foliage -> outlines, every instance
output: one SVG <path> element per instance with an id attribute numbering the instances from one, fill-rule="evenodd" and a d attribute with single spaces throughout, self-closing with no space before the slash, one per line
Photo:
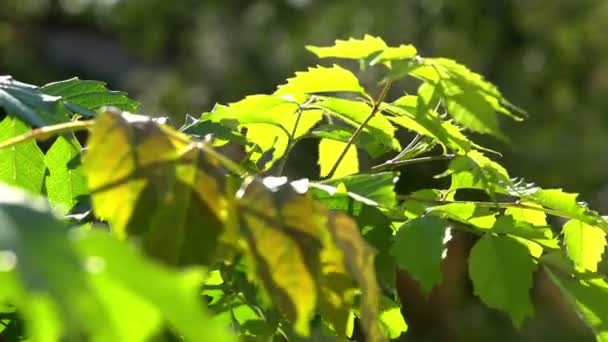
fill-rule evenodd
<path id="1" fill-rule="evenodd" d="M 227 105 L 219 105 L 176 130 L 163 119 L 128 113 L 137 110 L 137 103 L 97 82 L 74 79 L 37 87 L 3 77 L 0 82 L 0 105 L 7 114 L 1 123 L 0 162 L 4 184 L 0 190 L 0 297 L 5 336 L 10 339 L 125 341 L 176 339 L 226 341 L 235 339 L 288 340 L 322 336 L 343 339 L 362 336 L 369 342 L 399 337 L 408 327 L 396 298 L 394 276 L 398 266 L 411 274 L 426 294 L 442 282 L 441 266 L 454 229 L 479 236 L 467 261 L 474 292 L 484 304 L 509 316 L 517 328 L 535 314 L 530 294 L 535 272 L 542 269 L 601 341 L 608 335 L 602 303 L 608 300 L 604 274 L 598 268 L 605 246 L 608 221 L 560 189 L 545 189 L 511 178 L 507 170 L 488 156 L 495 153 L 470 139 L 470 131 L 505 139 L 498 126 L 500 117 L 521 120 L 525 115 L 484 78 L 451 59 L 420 57 L 411 45 L 391 47 L 379 38 L 367 36 L 326 47 L 307 47 L 320 58 L 359 60 L 362 71 L 378 69 L 385 73 L 378 96 L 362 86 L 354 72 L 337 64 L 313 67 L 295 74 L 271 94 L 257 94 Z M 450 161 L 441 177 L 449 177 L 451 187 L 444 189 L 420 189 L 408 194 L 396 193 L 393 186 L 403 166 L 435 160 Z M 282 176 L 285 165 L 293 160 L 295 146 L 310 138 L 319 140 L 319 177 L 292 181 Z M 418 86 L 403 97 L 388 99 L 394 80 L 414 78 Z M 411 131 L 415 138 L 404 147 L 396 136 L 399 130 Z M 384 160 L 370 169 L 359 156 L 366 153 Z M 473 189 L 482 200 L 459 200 Z M 568 220 L 562 226 L 547 216 Z M 220 152 L 236 146 L 238 153 Z"/>

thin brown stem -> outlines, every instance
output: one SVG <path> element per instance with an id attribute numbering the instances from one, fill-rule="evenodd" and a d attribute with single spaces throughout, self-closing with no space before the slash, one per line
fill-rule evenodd
<path id="1" fill-rule="evenodd" d="M 342 161 L 346 155 L 350 147 L 351 147 L 367 125 L 379 110 L 382 103 L 386 97 L 392 83 L 389 81 L 384 84 L 384 85 L 377 99 L 374 103 L 370 112 L 370 113 L 353 134 L 349 139 L 331 169 L 326 178 L 332 178 Z"/>
<path id="2" fill-rule="evenodd" d="M 446 155 L 430 156 L 410 159 L 404 160 L 390 160 L 386 162 L 372 167 L 371 170 L 374 173 L 396 168 L 409 165 L 427 162 L 433 161 L 444 160 L 449 160 L 454 159 L 455 155 Z"/>

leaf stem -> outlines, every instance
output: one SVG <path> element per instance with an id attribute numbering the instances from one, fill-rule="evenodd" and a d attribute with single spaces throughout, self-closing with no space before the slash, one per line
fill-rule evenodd
<path id="1" fill-rule="evenodd" d="M 392 82 L 387 81 L 384 85 L 377 99 L 374 103 L 370 112 L 370 113 L 353 134 L 349 139 L 346 144 L 346 145 L 338 157 L 336 161 L 332 167 L 326 178 L 331 178 L 335 173 L 337 169 L 346 155 L 349 149 L 362 132 L 365 127 L 379 110 L 382 103 L 385 99 Z"/>
<path id="2" fill-rule="evenodd" d="M 50 126 L 46 126 L 34 129 L 26 133 L 1 142 L 0 143 L 0 149 L 11 147 L 28 141 L 33 139 L 38 140 L 45 140 L 50 138 L 53 136 L 64 134 L 64 133 L 80 131 L 89 129 L 95 122 L 94 120 L 88 120 L 84 121 L 73 121 Z"/>
<path id="3" fill-rule="evenodd" d="M 446 155 L 430 156 L 410 159 L 404 160 L 390 160 L 386 162 L 372 167 L 371 170 L 374 173 L 386 170 L 414 164 L 422 163 L 431 161 L 446 160 L 451 160 L 456 156 L 452 154 L 448 154 Z"/>
<path id="4" fill-rule="evenodd" d="M 542 207 L 533 206 L 520 203 L 516 202 L 494 202 L 472 201 L 443 200 L 426 199 L 408 195 L 397 195 L 397 199 L 404 200 L 410 200 L 429 203 L 438 205 L 451 204 L 472 204 L 479 207 L 490 208 L 498 208 L 502 209 L 511 208 L 517 208 L 522 209 L 539 211 L 554 216 L 569 219 L 573 218 L 568 215 L 555 210 L 550 209 Z"/>
<path id="5" fill-rule="evenodd" d="M 288 137 L 288 145 L 285 153 L 280 162 L 277 172 L 278 176 L 282 175 L 289 155 L 293 148 L 295 144 L 295 137 L 300 120 L 304 110 L 308 109 L 307 106 L 315 100 L 315 96 L 311 96 L 304 104 L 300 105 L 296 112 L 296 120 L 292 132 Z"/>

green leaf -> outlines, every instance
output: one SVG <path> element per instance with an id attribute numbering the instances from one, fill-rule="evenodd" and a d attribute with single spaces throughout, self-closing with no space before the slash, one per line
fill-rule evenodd
<path id="1" fill-rule="evenodd" d="M 529 201 L 558 212 L 563 216 L 578 220 L 590 225 L 596 225 L 605 230 L 608 230 L 608 221 L 600 216 L 597 212 L 588 209 L 586 204 L 577 201 L 578 194 L 562 192 L 562 189 L 542 189 L 536 188 L 526 193 L 520 195 L 525 200 Z"/>
<path id="2" fill-rule="evenodd" d="M 559 242 L 556 237 L 555 238 L 552 231 L 549 226 L 534 226 L 528 222 L 515 220 L 511 215 L 505 215 L 499 217 L 492 228 L 492 232 L 499 234 L 508 234 L 512 236 L 519 237 L 536 242 L 541 245 L 551 249 L 559 249 Z"/>
<path id="3" fill-rule="evenodd" d="M 419 218 L 407 221 L 398 231 L 395 237 L 395 241 L 391 248 L 391 253 L 395 258 L 398 265 L 409 273 L 419 282 L 421 290 L 428 295 L 432 291 L 433 287 L 441 282 L 441 264 L 442 256 L 445 250 L 444 242 L 446 233 L 446 229 L 449 224 L 446 220 L 433 216 L 424 216 Z"/>
<path id="4" fill-rule="evenodd" d="M 398 173 L 394 172 L 380 172 L 382 173 L 369 174 L 353 175 L 325 181 L 321 184 L 336 187 L 343 185 L 350 194 L 358 195 L 359 197 L 353 196 L 352 198 L 356 200 L 361 197 L 373 201 L 372 203 L 364 202 L 369 205 L 380 206 L 384 208 L 391 208 L 396 205 L 397 200 L 394 188 L 398 178 Z"/>
<path id="5" fill-rule="evenodd" d="M 531 251 L 528 246 L 511 237 L 505 236 L 496 236 L 492 234 L 485 234 L 472 248 L 469 259 L 469 272 L 473 285 L 475 295 L 479 296 L 482 302 L 488 306 L 508 313 L 516 326 L 520 328 L 525 318 L 533 316 L 533 308 L 530 298 L 529 291 L 532 286 L 532 277 L 537 265 L 531 255 Z"/>
<path id="6" fill-rule="evenodd" d="M 326 97 L 315 105 L 327 110 L 330 114 L 339 118 L 345 121 L 349 124 L 355 127 L 359 127 L 362 123 L 366 121 L 372 110 L 370 106 L 363 102 L 330 97 Z M 380 113 L 376 113 L 363 129 L 368 132 L 380 140 L 385 146 L 390 147 L 395 150 L 400 150 L 401 146 L 394 136 L 396 129 L 387 118 Z"/>
<path id="7" fill-rule="evenodd" d="M 364 129 L 354 143 L 359 148 L 364 150 L 373 158 L 377 158 L 390 151 L 392 148 L 385 146 L 379 138 L 379 137 Z M 355 128 L 351 127 L 339 127 L 335 125 L 327 124 L 315 128 L 310 134 L 315 137 L 339 141 L 345 143 L 350 139 L 355 131 Z"/>
<path id="8" fill-rule="evenodd" d="M 194 125 L 192 129 L 209 122 L 215 122 L 232 129 L 243 128 L 247 129 L 246 140 L 252 143 L 247 152 L 251 154 L 250 160 L 257 163 L 263 158 L 268 158 L 260 166 L 262 170 L 266 170 L 277 160 L 283 156 L 287 149 L 289 137 L 295 140 L 307 134 L 322 118 L 322 110 L 314 110 L 300 111 L 298 102 L 283 97 L 268 95 L 251 95 L 240 101 L 225 106 L 217 104 L 212 112 L 203 114 L 199 124 Z M 270 153 L 270 158 L 266 155 Z"/>
<path id="9" fill-rule="evenodd" d="M 32 126 L 43 126 L 47 124 L 57 123 L 67 121 L 68 118 L 67 113 L 60 105 L 60 97 L 48 95 L 42 92 L 39 87 L 17 81 L 10 76 L 0 76 L 0 107 L 4 108 L 7 114 L 17 117 Z"/>
<path id="10" fill-rule="evenodd" d="M 410 59 L 416 57 L 417 53 L 417 49 L 412 45 L 408 44 L 409 45 L 401 45 L 397 47 L 388 47 L 384 49 L 381 53 L 370 62 L 370 66 L 379 63 L 385 63 L 394 61 L 398 61 L 406 59 Z"/>
<path id="11" fill-rule="evenodd" d="M 125 111 L 134 112 L 139 108 L 139 103 L 129 98 L 124 92 L 107 90 L 105 82 L 86 80 L 81 80 L 76 78 L 46 84 L 40 88 L 44 93 L 55 96 L 60 96 L 64 102 L 66 107 L 72 111 L 87 116 L 94 116 L 96 110 L 104 106 L 112 106 Z"/>
<path id="12" fill-rule="evenodd" d="M 592 226 L 577 220 L 570 220 L 564 224 L 562 231 L 564 235 L 564 242 L 568 257 L 573 261 L 576 268 L 582 271 L 586 271 L 597 272 L 597 266 L 600 261 L 606 245 L 606 233 L 598 227 Z"/>
<path id="13" fill-rule="evenodd" d="M 382 325 L 383 329 L 388 337 L 392 340 L 399 338 L 401 334 L 406 332 L 408 327 L 401 312 L 401 308 L 400 305 L 385 297 L 381 297 L 381 304 L 380 321 Z"/>
<path id="14" fill-rule="evenodd" d="M 457 151 L 466 152 L 470 150 L 473 144 L 458 128 L 448 121 L 442 121 L 432 108 L 429 108 L 418 96 L 406 95 L 389 104 L 382 106 L 382 110 L 393 114 L 394 116 L 387 118 L 398 125 L 421 135 L 435 139 L 443 145 Z"/>
<path id="15" fill-rule="evenodd" d="M 367 57 L 374 53 L 385 49 L 387 46 L 385 42 L 380 38 L 366 35 L 361 39 L 357 39 L 351 38 L 347 40 L 336 40 L 334 45 L 328 47 L 306 46 L 306 49 L 312 52 L 320 58 L 326 58 L 330 57 L 350 59 L 362 59 Z"/>
<path id="16" fill-rule="evenodd" d="M 516 108 L 510 104 L 491 83 L 487 82 L 478 74 L 471 71 L 464 66 L 448 59 L 437 58 L 435 59 L 424 59 L 423 63 L 413 68 L 410 74 L 425 81 L 424 87 L 428 93 L 439 92 L 444 100 L 448 111 L 455 120 L 467 128 L 482 133 L 492 134 L 502 139 L 506 139 L 498 129 L 497 113 L 504 114 L 516 119 L 521 119 L 511 111 Z"/>
<path id="17" fill-rule="evenodd" d="M 327 177 L 333 166 L 336 162 L 339 156 L 347 145 L 347 143 L 326 139 L 321 139 L 319 146 L 319 164 L 321 177 Z M 359 164 L 357 150 L 354 145 L 350 145 L 344 157 L 332 177 L 333 178 L 338 178 L 359 172 Z"/>
<path id="18" fill-rule="evenodd" d="M 138 236 L 145 251 L 154 256 L 171 264 L 211 264 L 219 257 L 218 253 L 230 250 L 224 245 L 232 235 L 223 228 L 230 211 L 225 187 L 224 172 L 219 169 L 219 162 L 210 156 L 198 144 L 187 145 L 187 138 L 167 127 L 160 125 L 145 117 L 133 119 L 131 115 L 110 111 L 99 114 L 96 123 L 91 131 L 88 150 L 83 161 L 92 198 L 93 209 L 98 216 L 109 221 L 112 229 L 119 237 Z"/>
<path id="19" fill-rule="evenodd" d="M 14 304 L 26 322 L 28 337 L 35 341 L 81 340 L 85 338 L 92 341 L 138 341 L 149 340 L 167 321 L 173 331 L 191 341 L 202 339 L 217 341 L 232 341 L 225 330 L 206 316 L 202 310 L 198 295 L 202 279 L 200 270 L 177 272 L 152 263 L 139 255 L 132 249 L 107 235 L 99 232 L 81 231 L 76 240 L 63 223 L 54 217 L 44 198 L 30 196 L 16 189 L 0 186 L 0 283 L 0 301 Z"/>
<path id="20" fill-rule="evenodd" d="M 351 92 L 366 95 L 365 91 L 360 84 L 356 76 L 349 71 L 337 65 L 330 67 L 317 66 L 309 68 L 308 71 L 300 72 L 296 72 L 296 76 L 288 79 L 286 84 L 280 85 L 274 95 L 293 95 L 319 93 L 338 92 Z"/>
<path id="21" fill-rule="evenodd" d="M 488 158 L 479 151 L 471 151 L 465 156 L 459 156 L 450 162 L 448 169 L 442 176 L 451 174 L 451 184 L 450 191 L 455 191 L 461 189 L 480 189 L 486 191 L 492 198 L 498 193 L 509 194 L 509 189 L 514 188 L 507 171 L 498 163 Z"/>
<path id="22" fill-rule="evenodd" d="M 557 286 L 568 301 L 576 310 L 579 315 L 583 320 L 592 330 L 595 333 L 597 340 L 603 342 L 608 341 L 608 322 L 605 317 L 608 317 L 608 284 L 604 278 L 595 278 L 583 280 L 579 280 L 571 277 L 562 277 L 548 268 L 544 267 L 553 283 Z"/>
<path id="23" fill-rule="evenodd" d="M 0 271 L 0 280 L 3 284 L 0 297 L 4 297 L 17 306 L 25 317 L 32 339 L 38 341 L 57 341 L 61 335 L 75 337 L 84 332 L 94 333 L 95 340 L 110 339 L 118 339 L 116 327 L 112 325 L 108 316 L 108 311 L 93 292 L 91 285 L 76 253 L 67 238 L 67 227 L 52 216 L 50 209 L 43 198 L 31 197 L 20 191 L 1 185 L 0 190 L 0 215 L 2 223 L 0 227 L 0 262 L 3 266 Z"/>
<path id="24" fill-rule="evenodd" d="M 504 213 L 506 215 L 510 215 L 517 221 L 522 221 L 527 222 L 535 226 L 547 226 L 546 215 L 543 211 L 542 206 L 524 201 L 520 203 L 522 206 L 539 208 L 538 210 L 530 209 L 523 207 L 511 207 L 506 209 Z"/>
<path id="25" fill-rule="evenodd" d="M 446 218 L 466 224 L 482 230 L 484 231 L 492 228 L 496 221 L 496 212 L 488 209 L 479 207 L 472 203 L 451 203 L 444 205 L 436 206 L 429 210 L 430 213 L 441 214 Z"/>
<path id="26" fill-rule="evenodd" d="M 25 142 L 2 149 L 0 149 L 0 181 L 10 185 L 25 189 L 36 194 L 41 194 L 44 178 L 45 168 L 44 161 L 44 155 L 37 145 L 35 140 L 30 140 Z M 29 127 L 18 118 L 6 117 L 0 124 L 0 141 L 4 141 L 31 131 Z"/>
<path id="27" fill-rule="evenodd" d="M 89 262 L 91 282 L 96 292 L 102 296 L 103 304 L 108 307 L 113 324 L 122 328 L 121 338 L 115 340 L 134 341 L 143 340 L 166 321 L 171 329 L 189 341 L 201 340 L 218 341 L 232 341 L 237 340 L 228 334 L 228 327 L 221 326 L 217 320 L 209 318 L 202 310 L 199 295 L 202 278 L 200 270 L 193 269 L 179 272 L 151 262 L 123 244 L 105 234 L 96 233 L 84 235 L 75 242 L 80 254 Z M 124 305 L 115 305 L 117 301 Z"/>
<path id="28" fill-rule="evenodd" d="M 230 104 L 226 106 L 220 105 L 216 105 L 212 112 L 203 114 L 200 120 L 209 120 L 214 122 L 235 121 L 241 124 L 258 124 L 262 123 L 274 125 L 284 128 L 288 135 L 292 132 L 288 129 L 293 127 L 293 120 L 299 106 L 297 103 L 278 96 L 266 95 L 251 95 L 241 100 Z"/>
<path id="29" fill-rule="evenodd" d="M 79 196 L 88 194 L 86 183 L 80 160 L 80 155 L 82 147 L 73 134 L 58 137 L 45 156 L 45 163 L 49 173 L 45 180 L 48 199 L 52 204 L 61 206 L 66 213 L 77 204 Z"/>

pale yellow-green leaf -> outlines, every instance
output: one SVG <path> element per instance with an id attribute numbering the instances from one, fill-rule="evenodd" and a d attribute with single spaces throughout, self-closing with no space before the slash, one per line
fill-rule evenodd
<path id="1" fill-rule="evenodd" d="M 596 272 L 598 264 L 604 251 L 606 244 L 606 234 L 601 228 L 589 225 L 583 222 L 576 220 L 570 220 L 564 224 L 563 228 L 564 240 L 568 257 L 574 262 L 576 268 L 582 271 L 587 271 Z"/>
<path id="2" fill-rule="evenodd" d="M 324 177 L 328 175 L 340 154 L 346 146 L 348 144 L 339 141 L 327 139 L 321 139 L 319 146 L 319 163 L 321 176 Z M 357 173 L 359 169 L 357 150 L 355 146 L 351 145 L 332 177 L 337 178 Z"/>
<path id="3" fill-rule="evenodd" d="M 311 45 L 305 47 L 320 58 L 326 58 L 331 57 L 351 59 L 360 59 L 365 58 L 375 52 L 383 50 L 387 47 L 386 43 L 380 38 L 366 35 L 361 39 L 357 39 L 351 38 L 347 40 L 336 40 L 334 45 L 326 47 L 310 46 Z"/>

